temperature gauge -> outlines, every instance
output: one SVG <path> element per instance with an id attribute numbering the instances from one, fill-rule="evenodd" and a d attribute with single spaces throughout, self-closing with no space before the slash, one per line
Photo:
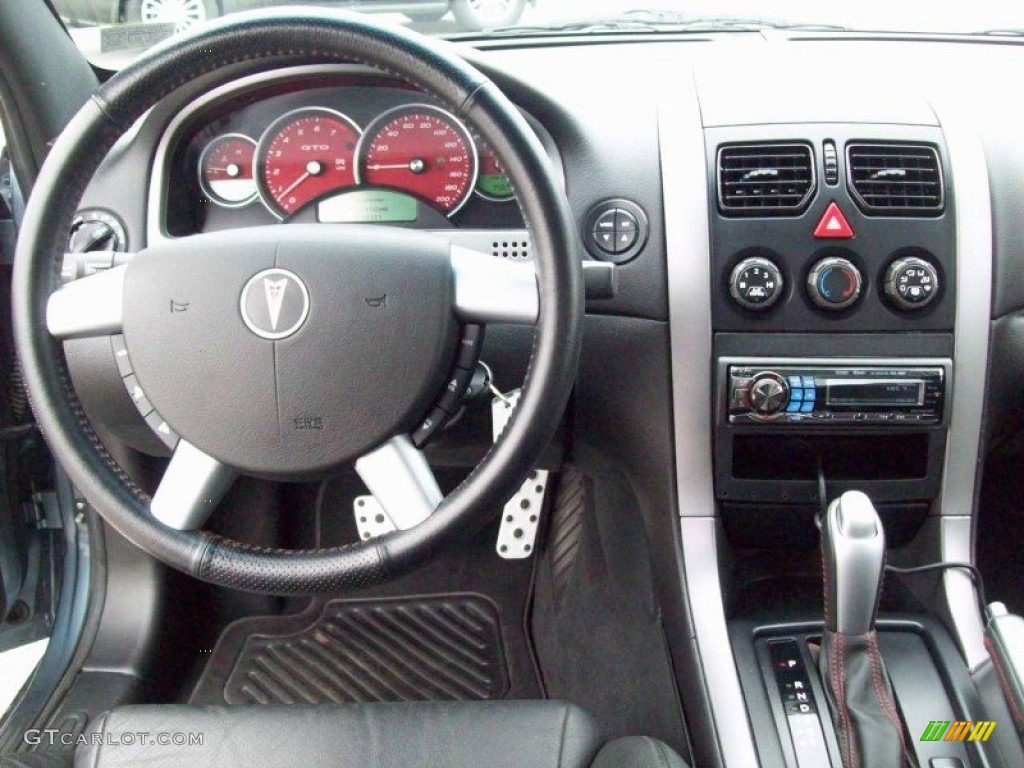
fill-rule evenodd
<path id="1" fill-rule="evenodd" d="M 257 197 L 257 189 L 253 169 L 256 144 L 251 138 L 241 134 L 225 134 L 211 141 L 202 152 L 199 162 L 199 177 L 201 189 L 214 203 L 226 207 L 240 207 L 250 203 Z"/>

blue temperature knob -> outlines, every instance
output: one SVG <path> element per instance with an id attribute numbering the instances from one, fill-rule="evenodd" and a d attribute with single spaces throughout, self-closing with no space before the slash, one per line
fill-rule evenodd
<path id="1" fill-rule="evenodd" d="M 862 288 L 862 277 L 856 266 L 849 260 L 839 257 L 829 257 L 816 262 L 808 276 L 807 285 L 810 297 L 817 306 L 827 310 L 840 310 L 852 306 L 859 298 Z"/>

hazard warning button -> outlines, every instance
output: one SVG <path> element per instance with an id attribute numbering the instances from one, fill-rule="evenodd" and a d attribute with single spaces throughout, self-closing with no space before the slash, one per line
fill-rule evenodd
<path id="1" fill-rule="evenodd" d="M 824 239 L 846 239 L 854 237 L 854 232 L 852 228 L 836 202 L 832 201 L 829 205 L 814 231 L 814 237 Z"/>

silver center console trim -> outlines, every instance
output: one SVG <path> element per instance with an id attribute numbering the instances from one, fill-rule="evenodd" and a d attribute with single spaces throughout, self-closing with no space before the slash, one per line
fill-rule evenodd
<path id="1" fill-rule="evenodd" d="M 993 249 L 990 188 L 983 146 L 962 105 L 945 99 L 948 94 L 936 93 L 932 103 L 944 132 L 955 192 L 957 248 L 955 336 L 952 397 L 949 401 L 950 423 L 941 493 L 936 506 L 941 518 L 941 556 L 943 560 L 974 562 L 973 519 L 975 514 L 981 451 L 981 430 L 986 387 L 991 311 Z M 948 570 L 944 577 L 947 602 L 961 649 L 971 671 L 989 659 L 983 643 L 983 626 L 972 581 L 962 571 Z"/>
<path id="2" fill-rule="evenodd" d="M 709 208 L 703 127 L 694 84 L 684 80 L 662 100 L 659 109 L 659 128 L 665 214 L 676 472 L 686 594 L 695 635 L 694 642 L 703 672 L 721 762 L 731 768 L 759 766 L 725 620 L 717 554 L 717 528 L 712 469 L 712 372 L 711 283 L 709 248 Z"/>

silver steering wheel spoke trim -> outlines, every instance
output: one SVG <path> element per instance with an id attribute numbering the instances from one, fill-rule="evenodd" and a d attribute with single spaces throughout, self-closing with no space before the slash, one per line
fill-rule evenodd
<path id="1" fill-rule="evenodd" d="M 121 265 L 69 283 L 55 291 L 48 300 L 46 314 L 47 327 L 51 335 L 61 340 L 102 336 L 120 333 L 123 325 L 124 285 L 127 265 Z"/>
<path id="2" fill-rule="evenodd" d="M 185 440 L 180 440 L 150 505 L 151 514 L 166 526 L 179 530 L 194 530 L 202 527 L 234 482 L 238 475 L 237 471 L 208 455 Z"/>
<path id="3" fill-rule="evenodd" d="M 388 517 L 398 530 L 407 530 L 426 520 L 442 502 L 443 496 L 434 474 L 421 451 L 414 446 L 408 435 L 399 435 L 355 461 L 355 470 Z"/>
<path id="4" fill-rule="evenodd" d="M 497 323 L 535 325 L 539 316 L 539 292 L 535 268 L 533 262 L 517 262 L 494 257 L 490 254 L 451 244 L 450 254 L 454 284 L 454 303 L 456 313 L 464 323 Z"/>

